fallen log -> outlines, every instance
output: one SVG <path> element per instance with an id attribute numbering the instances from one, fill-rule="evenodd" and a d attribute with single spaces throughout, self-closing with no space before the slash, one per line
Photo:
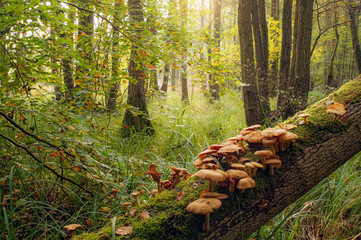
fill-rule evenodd
<path id="1" fill-rule="evenodd" d="M 254 178 L 257 184 L 256 188 L 248 190 L 240 195 L 235 193 L 229 193 L 227 188 L 219 186 L 216 191 L 230 195 L 228 199 L 222 201 L 222 207 L 210 216 L 211 231 L 207 232 L 202 231 L 203 216 L 190 214 L 185 210 L 189 202 L 198 198 L 200 192 L 208 187 L 206 182 L 199 180 L 194 176 L 178 185 L 175 189 L 158 194 L 138 210 L 136 216 L 118 216 L 115 229 L 121 226 L 128 225 L 133 227 L 133 231 L 127 236 L 118 236 L 118 239 L 201 239 L 206 240 L 225 239 L 229 240 L 236 239 L 245 239 L 288 206 L 299 198 L 356 154 L 361 151 L 361 77 L 358 77 L 324 99 L 306 108 L 303 112 L 311 114 L 309 123 L 300 126 L 293 131 L 300 137 L 296 143 L 285 151 L 279 154 L 283 166 L 276 170 L 274 175 L 270 176 L 262 171 Z M 326 113 L 327 106 L 331 101 L 343 103 L 346 107 L 347 113 L 342 119 L 334 120 L 332 115 Z M 112 226 L 110 225 L 95 233 L 80 234 L 76 239 L 99 239 L 103 236 L 112 234 Z M 289 119 L 284 123 L 296 124 L 300 121 L 296 116 Z M 144 219 L 139 216 L 144 209 L 149 213 L 150 218 Z M 177 196 L 180 191 L 184 191 L 184 197 L 177 201 Z M 263 199 L 269 201 L 265 207 Z"/>

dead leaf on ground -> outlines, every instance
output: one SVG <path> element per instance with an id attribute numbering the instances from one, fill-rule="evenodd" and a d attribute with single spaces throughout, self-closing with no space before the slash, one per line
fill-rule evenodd
<path id="1" fill-rule="evenodd" d="M 132 233 L 133 229 L 133 227 L 129 225 L 130 226 L 125 226 L 121 227 L 116 230 L 116 234 L 119 235 L 123 236 L 130 235 Z"/>
<path id="2" fill-rule="evenodd" d="M 176 198 L 179 202 L 182 198 L 183 200 L 184 194 L 185 194 L 183 190 L 182 190 L 177 194 L 177 198 Z"/>

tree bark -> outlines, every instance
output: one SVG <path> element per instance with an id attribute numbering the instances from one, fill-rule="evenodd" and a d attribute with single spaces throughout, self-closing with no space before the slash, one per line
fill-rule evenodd
<path id="1" fill-rule="evenodd" d="M 178 185 L 173 190 L 164 192 L 158 195 L 138 211 L 147 210 L 150 215 L 150 220 L 137 220 L 138 215 L 130 219 L 126 218 L 118 222 L 118 226 L 131 222 L 135 228 L 130 238 L 135 239 L 187 239 L 191 240 L 195 239 L 212 240 L 224 239 L 231 240 L 235 239 L 240 240 L 245 239 L 279 213 L 290 204 L 299 198 L 352 157 L 361 151 L 361 139 L 359 135 L 361 128 L 361 76 L 347 84 L 323 100 L 307 108 L 307 112 L 312 115 L 309 124 L 300 126 L 293 131 L 300 137 L 293 145 L 285 151 L 278 154 L 282 162 L 282 167 L 276 170 L 274 175 L 270 176 L 261 170 L 255 177 L 256 187 L 241 194 L 231 193 L 224 187 L 218 186 L 215 190 L 228 194 L 229 198 L 222 201 L 222 207 L 210 216 L 211 232 L 201 232 L 203 216 L 190 214 L 185 209 L 189 202 L 198 198 L 201 191 L 209 186 L 195 177 Z M 333 121 L 333 117 L 326 113 L 326 103 L 330 100 L 343 103 L 347 110 L 347 116 L 340 120 Z M 95 239 L 102 231 L 87 236 L 82 235 L 77 239 Z M 287 123 L 293 124 L 299 121 L 296 116 L 287 120 Z M 262 208 L 259 206 L 262 199 L 269 200 L 268 205 Z M 182 200 L 177 200 L 177 194 L 183 190 L 184 194 Z M 111 231 L 111 227 L 107 227 L 104 231 Z M 139 224 L 134 224 L 136 220 Z"/>
<path id="2" fill-rule="evenodd" d="M 168 84 L 169 80 L 170 72 L 170 64 L 168 63 L 166 63 L 164 67 L 164 71 L 163 80 L 161 88 L 161 93 L 165 95 L 167 95 Z"/>
<path id="3" fill-rule="evenodd" d="M 355 60 L 357 68 L 359 74 L 361 74 L 361 50 L 359 41 L 358 36 L 358 30 L 356 22 L 357 11 L 357 7 L 353 0 L 349 0 L 349 4 L 347 5 L 350 18 L 350 26 L 352 43 L 354 55 Z"/>
<path id="4" fill-rule="evenodd" d="M 251 20 L 251 7 L 248 1 L 244 0 L 239 0 L 238 19 L 238 24 L 240 40 L 241 58 L 242 80 L 245 85 L 243 87 L 243 95 L 245 112 L 246 120 L 247 125 L 251 125 L 256 124 L 262 122 L 263 116 L 260 105 L 260 101 L 258 93 L 255 72 L 254 61 L 253 44 Z"/>
<path id="5" fill-rule="evenodd" d="M 291 109 L 291 114 L 292 114 L 304 107 L 307 103 L 310 81 L 310 51 L 312 32 L 313 4 L 314 0 L 298 0 L 296 5 L 295 32 L 293 51 L 292 65 L 290 82 L 292 90 Z"/>
<path id="6" fill-rule="evenodd" d="M 255 46 L 256 59 L 257 67 L 257 78 L 258 88 L 260 99 L 261 108 L 263 115 L 267 115 L 270 109 L 269 101 L 268 86 L 268 36 L 268 32 L 265 13 L 265 5 L 263 0 L 258 0 L 256 1 L 252 1 L 252 22 L 254 38 Z"/>
<path id="7" fill-rule="evenodd" d="M 288 99 L 290 94 L 289 83 L 290 64 L 291 60 L 292 36 L 292 0 L 284 0 L 283 5 L 282 30 L 281 56 L 280 60 L 279 83 L 279 92 L 277 104 L 277 110 L 282 113 L 283 117 L 287 116 L 287 112 L 290 112 L 290 107 Z"/>
<path id="8" fill-rule="evenodd" d="M 214 49 L 219 49 L 214 51 L 216 53 L 220 51 L 221 35 L 221 16 L 222 0 L 214 0 L 214 19 L 213 17 L 214 25 L 214 33 L 213 38 L 214 46 L 213 44 Z M 220 81 L 219 81 L 221 77 L 218 72 L 213 72 L 212 75 L 212 81 L 210 81 L 211 101 L 220 99 L 219 93 L 220 87 Z"/>
<path id="9" fill-rule="evenodd" d="M 279 31 L 270 30 L 270 41 L 273 42 L 273 46 L 277 50 L 273 52 L 270 52 L 271 57 L 270 58 L 269 79 L 269 84 L 268 88 L 269 92 L 269 97 L 273 98 L 277 96 L 277 90 L 278 82 L 279 52 L 278 47 L 279 49 Z M 271 3 L 271 18 L 275 21 L 272 27 L 273 30 L 275 27 L 276 26 L 278 30 L 279 28 L 279 0 L 272 0 Z"/>
<path id="10" fill-rule="evenodd" d="M 114 111 L 116 107 L 116 105 L 117 97 L 120 86 L 119 77 L 119 73 L 120 57 L 121 53 L 119 51 L 119 38 L 120 34 L 119 32 L 120 22 L 119 17 L 120 19 L 120 14 L 121 2 L 115 2 L 115 9 L 113 19 L 114 17 L 114 27 L 113 31 L 112 48 L 112 56 L 111 75 L 111 79 L 112 83 L 109 91 L 109 95 L 107 101 L 107 109 L 110 111 Z"/>
<path id="11" fill-rule="evenodd" d="M 188 91 L 188 86 L 187 67 L 187 55 L 185 49 L 184 52 L 182 55 L 182 61 L 181 70 L 182 70 L 180 74 L 181 76 L 181 85 L 182 95 L 181 99 L 183 102 L 187 102 L 189 100 Z M 183 0 L 181 1 L 181 5 L 182 13 L 181 11 L 182 22 L 182 26 L 186 31 L 187 27 L 187 19 L 188 15 L 187 11 L 188 5 L 188 0 Z"/>
<path id="12" fill-rule="evenodd" d="M 141 35 L 142 33 L 141 24 L 144 20 L 141 0 L 128 0 L 129 14 L 132 20 L 135 33 L 132 43 L 130 58 L 128 68 L 128 73 L 131 80 L 129 82 L 127 104 L 131 106 L 127 108 L 124 115 L 123 123 L 124 127 L 120 130 L 123 137 L 130 137 L 134 133 L 139 133 L 145 130 L 145 134 L 152 134 L 154 131 L 152 127 L 151 122 L 148 117 L 148 113 L 147 109 L 144 83 L 145 83 L 144 65 L 142 61 L 142 52 L 140 48 L 141 44 Z"/>
<path id="13" fill-rule="evenodd" d="M 339 38 L 340 36 L 338 31 L 338 27 L 336 24 L 338 19 L 336 10 L 334 10 L 334 21 L 335 25 L 333 26 L 335 33 L 336 38 L 334 41 L 334 48 L 330 59 L 328 75 L 327 76 L 327 85 L 334 88 L 338 87 L 338 82 L 334 77 L 334 60 L 335 60 L 339 42 Z"/>

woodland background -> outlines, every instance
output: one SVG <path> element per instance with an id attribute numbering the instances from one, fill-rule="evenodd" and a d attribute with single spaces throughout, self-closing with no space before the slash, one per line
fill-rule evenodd
<path id="1" fill-rule="evenodd" d="M 145 173 L 152 162 L 165 177 L 170 174 L 169 164 L 195 171 L 191 163 L 204 148 L 238 134 L 241 128 L 258 123 L 270 126 L 293 114 L 326 95 L 361 73 L 361 52 L 358 38 L 360 1 L 286 0 L 174 0 L 144 1 L 138 0 L 44 1 L 0 0 L 0 141 L 0 199 L 2 207 L 0 218 L 0 235 L 2 239 L 63 239 L 68 235 L 62 227 L 71 223 L 81 223 L 86 231 L 96 231 L 113 217 L 124 213 L 121 203 L 131 199 L 130 193 L 138 189 L 146 192 L 142 197 L 145 201 L 154 185 Z M 358 239 L 361 235 L 359 211 L 361 207 L 360 180 L 361 168 L 359 155 L 352 160 L 254 235 L 258 239 Z"/>

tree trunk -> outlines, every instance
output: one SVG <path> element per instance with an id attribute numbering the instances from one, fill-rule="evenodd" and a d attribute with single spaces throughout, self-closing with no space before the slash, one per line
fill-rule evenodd
<path id="1" fill-rule="evenodd" d="M 279 57 L 279 31 L 275 31 L 274 30 L 270 31 L 271 38 L 270 39 L 276 51 L 271 53 L 270 51 L 271 58 L 270 56 L 269 80 L 269 89 L 268 87 L 269 93 L 269 97 L 273 98 L 277 96 L 278 78 L 278 71 L 279 63 L 278 65 Z M 279 29 L 279 0 L 272 0 L 271 3 L 271 18 L 275 21 L 272 27 L 273 30 L 276 26 L 276 29 Z"/>
<path id="2" fill-rule="evenodd" d="M 293 52 L 293 57 L 291 66 L 293 66 L 292 73 L 290 80 L 292 91 L 292 100 L 290 101 L 291 105 L 292 114 L 298 111 L 306 105 L 307 103 L 310 81 L 310 52 L 312 32 L 313 4 L 313 0 L 299 0 L 296 4 L 295 32 Z"/>
<path id="3" fill-rule="evenodd" d="M 328 73 L 327 78 L 327 84 L 330 88 L 331 87 L 335 88 L 339 86 L 337 80 L 335 80 L 334 73 L 334 60 L 335 60 L 339 42 L 339 38 L 340 36 L 338 31 L 338 27 L 336 24 L 338 19 L 337 16 L 337 12 L 338 11 L 334 10 L 334 22 L 335 24 L 333 28 L 334 28 L 336 38 L 334 42 L 334 47 L 330 60 Z"/>
<path id="4" fill-rule="evenodd" d="M 279 92 L 277 105 L 277 109 L 280 114 L 284 117 L 290 115 L 290 106 L 288 101 L 290 94 L 289 82 L 290 64 L 291 57 L 292 39 L 292 0 L 284 0 L 283 5 L 282 30 L 282 39 L 280 64 L 279 79 Z"/>
<path id="5" fill-rule="evenodd" d="M 146 104 L 145 87 L 144 89 L 145 82 L 144 65 L 142 61 L 142 51 L 140 48 L 141 44 L 141 35 L 143 31 L 141 27 L 144 21 L 142 3 L 141 5 L 141 0 L 129 0 L 128 3 L 130 17 L 132 20 L 134 31 L 135 33 L 131 48 L 131 51 L 128 69 L 128 73 L 131 80 L 129 82 L 127 103 L 132 107 L 126 109 L 124 116 L 123 123 L 124 127 L 120 130 L 123 137 L 130 137 L 134 133 L 139 133 L 143 131 L 147 134 L 152 134 L 154 131 L 152 127 L 151 122 L 148 117 L 148 113 Z"/>
<path id="6" fill-rule="evenodd" d="M 251 125 L 256 124 L 262 122 L 263 116 L 260 105 L 260 101 L 257 89 L 256 77 L 254 73 L 255 72 L 254 61 L 253 44 L 251 20 L 251 7 L 248 1 L 244 0 L 239 0 L 238 19 L 238 25 L 240 40 L 241 58 L 242 80 L 245 85 L 243 87 L 243 96 L 245 112 L 246 120 L 247 125 Z"/>
<path id="7" fill-rule="evenodd" d="M 187 55 L 185 50 L 184 53 L 182 55 L 181 76 L 181 84 L 182 96 L 181 98 L 183 102 L 187 102 L 189 100 L 188 93 L 188 86 L 187 67 Z M 187 19 L 188 15 L 187 11 L 188 5 L 188 0 L 182 0 L 181 3 L 181 10 L 182 26 L 186 31 L 187 27 Z"/>
<path id="8" fill-rule="evenodd" d="M 293 131 L 300 137 L 293 145 L 285 151 L 278 154 L 282 162 L 282 166 L 271 176 L 262 171 L 257 172 L 255 179 L 257 186 L 253 189 L 249 189 L 240 195 L 236 193 L 230 193 L 227 188 L 219 186 L 215 190 L 226 194 L 230 197 L 222 201 L 222 205 L 220 209 L 210 215 L 211 232 L 202 232 L 202 226 L 203 216 L 190 214 L 186 210 L 186 206 L 192 201 L 198 198 L 201 191 L 208 187 L 208 183 L 193 177 L 179 184 L 175 189 L 158 194 L 142 207 L 134 217 L 118 217 L 117 226 L 122 226 L 126 223 L 132 222 L 133 232 L 129 237 L 133 239 L 159 239 L 172 240 L 176 239 L 231 240 L 235 239 L 240 240 L 245 239 L 288 206 L 299 198 L 356 154 L 361 151 L 361 139 L 359 135 L 361 127 L 361 77 L 358 77 L 322 101 L 308 107 L 306 111 L 312 115 L 309 124 L 300 126 Z M 326 103 L 331 100 L 345 104 L 347 111 L 347 116 L 341 120 L 333 121 L 333 117 L 326 113 Z M 96 233 L 80 235 L 77 239 L 96 239 L 102 233 L 111 234 L 111 227 L 107 227 Z M 142 210 L 147 210 L 150 215 L 150 220 L 137 220 Z M 294 124 L 299 121 L 296 116 L 289 119 L 288 123 Z M 261 207 L 262 200 L 270 201 L 265 207 Z M 184 194 L 181 199 L 177 201 L 177 197 L 182 190 Z"/>
<path id="9" fill-rule="evenodd" d="M 268 82 L 267 84 L 268 79 L 267 74 L 268 76 L 268 42 L 267 23 L 265 26 L 265 6 L 263 0 L 258 0 L 256 1 L 252 1 L 252 22 L 254 38 L 255 46 L 256 57 L 257 69 L 257 77 L 258 87 L 260 99 L 261 109 L 264 116 L 266 116 L 270 109 L 268 91 Z"/>
<path id="10" fill-rule="evenodd" d="M 358 72 L 358 74 L 361 74 L 361 50 L 359 41 L 358 36 L 358 30 L 356 22 L 357 16 L 357 6 L 355 6 L 355 4 L 353 0 L 349 0 L 348 10 L 350 18 L 350 26 L 352 43 L 354 56 Z"/>
<path id="11" fill-rule="evenodd" d="M 121 52 L 119 52 L 119 40 L 120 32 L 119 34 L 120 22 L 120 14 L 121 2 L 115 2 L 114 21 L 113 37 L 112 42 L 112 55 L 111 76 L 111 81 L 112 83 L 109 91 L 109 95 L 107 101 L 107 109 L 110 111 L 114 111 L 116 107 L 116 105 L 117 97 L 120 86 L 119 78 L 119 74 L 120 58 Z"/>
<path id="12" fill-rule="evenodd" d="M 164 71 L 163 80 L 161 88 L 161 92 L 165 95 L 167 95 L 168 84 L 169 80 L 170 70 L 170 64 L 168 63 L 166 63 L 164 67 Z"/>
<path id="13" fill-rule="evenodd" d="M 214 34 L 213 38 L 214 46 L 213 44 L 214 49 L 218 49 L 217 51 L 215 50 L 215 52 L 219 52 L 220 50 L 221 36 L 221 18 L 222 0 L 214 0 L 214 19 L 213 17 L 214 25 Z M 210 82 L 211 100 L 219 100 L 220 98 L 219 94 L 220 86 L 220 80 L 221 76 L 220 76 L 219 72 L 213 72 L 212 75 L 212 81 Z"/>

